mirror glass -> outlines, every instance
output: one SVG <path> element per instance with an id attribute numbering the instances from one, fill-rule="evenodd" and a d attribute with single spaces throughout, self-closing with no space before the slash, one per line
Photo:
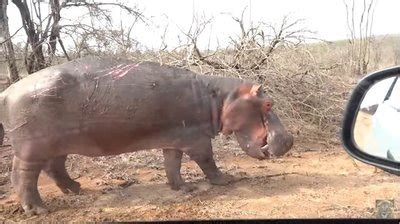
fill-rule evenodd
<path id="1" fill-rule="evenodd" d="M 392 77 L 376 83 L 368 90 L 361 103 L 353 129 L 353 136 L 358 148 L 368 154 L 390 160 L 400 162 L 400 82 L 399 77 Z"/>

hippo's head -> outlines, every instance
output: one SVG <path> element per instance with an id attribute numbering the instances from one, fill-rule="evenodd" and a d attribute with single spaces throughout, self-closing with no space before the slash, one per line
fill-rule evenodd
<path id="1" fill-rule="evenodd" d="M 222 129 L 222 133 L 226 135 L 233 133 L 235 134 L 241 148 L 251 157 L 259 159 L 268 159 L 271 155 L 276 156 L 280 156 L 289 151 L 293 144 L 293 136 L 285 129 L 277 116 L 271 109 L 273 103 L 271 99 L 263 94 L 260 90 L 260 85 L 249 85 L 245 84 L 233 91 L 225 99 L 221 117 Z"/>

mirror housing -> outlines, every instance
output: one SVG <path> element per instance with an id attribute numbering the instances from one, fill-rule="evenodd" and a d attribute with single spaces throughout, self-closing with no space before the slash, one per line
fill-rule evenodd
<path id="1" fill-rule="evenodd" d="M 354 140 L 354 134 L 353 130 L 356 120 L 360 106 L 366 94 L 371 87 L 375 84 L 380 81 L 391 77 L 400 76 L 400 66 L 390 68 L 372 73 L 364 77 L 358 84 L 353 91 L 349 100 L 346 107 L 341 132 L 342 142 L 346 151 L 353 157 L 361 161 L 374 166 L 378 167 L 387 171 L 395 174 L 400 175 L 400 162 L 395 161 L 371 155 L 365 152 L 358 147 Z"/>

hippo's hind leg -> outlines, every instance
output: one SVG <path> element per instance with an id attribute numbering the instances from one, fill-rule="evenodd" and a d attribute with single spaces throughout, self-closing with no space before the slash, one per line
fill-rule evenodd
<path id="1" fill-rule="evenodd" d="M 196 189 L 196 187 L 190 184 L 185 183 L 182 178 L 181 175 L 180 171 L 181 167 L 182 151 L 175 149 L 163 149 L 164 163 L 165 170 L 168 181 L 168 183 L 171 187 L 172 190 L 181 190 L 185 192 L 190 192 Z"/>
<path id="2" fill-rule="evenodd" d="M 72 179 L 71 178 L 67 172 L 65 167 L 65 163 L 67 156 L 65 155 L 66 156 L 62 156 L 56 157 L 48 161 L 45 166 L 44 169 L 47 175 L 53 179 L 62 192 L 66 194 L 70 192 L 77 194 L 80 192 L 80 184 Z"/>
<path id="3" fill-rule="evenodd" d="M 12 172 L 11 177 L 12 185 L 18 196 L 21 202 L 22 207 L 27 214 L 41 214 L 49 212 L 44 206 L 39 194 L 37 186 L 39 174 L 44 164 L 43 162 L 29 162 L 22 160 L 14 155 Z"/>
<path id="4" fill-rule="evenodd" d="M 13 159 L 11 175 L 11 184 L 15 192 L 16 191 L 17 193 L 20 180 L 19 182 L 20 177 L 18 169 L 19 165 L 19 161 L 21 161 L 15 156 L 14 155 Z"/>

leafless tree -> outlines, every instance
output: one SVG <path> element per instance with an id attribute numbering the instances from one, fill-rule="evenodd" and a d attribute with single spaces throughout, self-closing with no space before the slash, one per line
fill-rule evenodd
<path id="1" fill-rule="evenodd" d="M 370 64 L 371 44 L 373 40 L 372 29 L 373 25 L 374 13 L 376 2 L 373 0 L 363 0 L 362 3 L 361 13 L 358 16 L 356 2 L 360 2 L 362 1 L 348 0 L 342 0 L 345 6 L 346 12 L 347 25 L 349 36 L 350 51 L 351 63 L 352 70 L 358 75 L 364 74 L 368 72 L 368 65 Z"/>
<path id="2" fill-rule="evenodd" d="M 140 44 L 134 39 L 133 39 L 131 34 L 135 25 L 137 21 L 132 21 L 128 27 L 124 27 L 121 23 L 119 28 L 114 28 L 111 24 L 103 26 L 101 25 L 90 25 L 79 23 L 73 24 L 67 24 L 62 26 L 63 29 L 61 33 L 65 36 L 65 39 L 71 40 L 73 44 L 72 52 L 76 54 L 76 57 L 80 57 L 87 54 L 96 55 L 103 54 L 112 54 L 125 55 L 137 49 Z"/>
<path id="3" fill-rule="evenodd" d="M 131 35 L 136 24 L 140 22 L 147 24 L 147 20 L 137 8 L 131 8 L 121 3 L 104 3 L 106 2 L 97 3 L 85 1 L 77 1 L 79 2 L 69 3 L 64 6 L 65 8 L 72 7 L 84 7 L 87 9 L 90 20 L 89 24 L 82 23 L 79 21 L 72 21 L 62 26 L 63 30 L 62 33 L 67 38 L 73 42 L 74 46 L 73 50 L 78 57 L 84 54 L 108 54 L 112 53 L 117 54 L 126 54 L 138 48 L 139 44 Z M 127 13 L 131 16 L 129 21 L 126 27 L 121 18 L 119 22 L 119 27 L 116 27 L 110 13 L 102 7 L 118 7 L 123 11 Z"/>
<path id="4" fill-rule="evenodd" d="M 59 45 L 65 57 L 70 61 L 70 58 L 64 45 L 61 35 L 66 27 L 75 27 L 75 30 L 80 28 L 84 30 L 86 28 L 89 30 L 93 31 L 93 26 L 83 24 L 79 22 L 67 24 L 61 24 L 61 12 L 65 9 L 73 7 L 85 7 L 89 12 L 92 23 L 96 23 L 97 20 L 106 20 L 111 24 L 112 18 L 110 11 L 106 7 L 118 7 L 133 15 L 136 20 L 143 17 L 141 13 L 135 9 L 118 2 L 97 2 L 93 0 L 67 0 L 60 2 L 60 0 L 49 0 L 46 2 L 42 0 L 11 0 L 17 7 L 20 13 L 24 30 L 27 36 L 27 43 L 25 49 L 24 61 L 28 73 L 32 73 L 46 67 L 51 64 Z M 45 13 L 41 11 L 43 3 L 49 6 L 49 11 Z"/>
<path id="5" fill-rule="evenodd" d="M 224 69 L 240 71 L 254 71 L 258 70 L 266 63 L 268 59 L 277 48 L 289 45 L 297 45 L 303 42 L 306 34 L 311 32 L 303 28 L 298 28 L 302 20 L 297 20 L 291 21 L 286 15 L 279 25 L 266 24 L 261 22 L 255 25 L 251 22 L 249 26 L 245 26 L 244 16 L 245 8 L 239 17 L 231 16 L 240 29 L 240 34 L 235 36 L 230 36 L 230 43 L 226 50 L 231 52 L 232 57 L 218 56 L 217 51 L 205 53 L 199 49 L 198 42 L 205 29 L 211 24 L 212 19 L 200 18 L 195 16 L 191 25 L 188 31 L 182 31 L 188 41 L 186 45 L 188 62 L 197 65 L 200 63 L 213 67 L 215 69 Z"/>
<path id="6" fill-rule="evenodd" d="M 232 66 L 238 69 L 259 70 L 263 64 L 265 64 L 274 51 L 280 46 L 293 45 L 297 45 L 304 42 L 305 38 L 304 35 L 312 32 L 303 28 L 298 28 L 302 20 L 298 19 L 293 21 L 292 22 L 288 16 L 284 16 L 280 24 L 276 25 L 261 23 L 255 25 L 251 24 L 248 28 L 245 27 L 243 17 L 244 12 L 243 10 L 241 17 L 232 17 L 235 22 L 239 25 L 241 32 L 241 36 L 235 38 L 233 37 L 230 38 L 234 46 L 234 60 Z M 247 67 L 242 67 L 243 61 L 248 61 Z"/>
<path id="7" fill-rule="evenodd" d="M 13 45 L 10 34 L 8 24 L 7 10 L 8 0 L 0 0 L 0 42 L 2 46 L 3 53 L 5 57 L 8 69 L 8 75 L 9 83 L 13 83 L 19 79 L 19 75 L 18 70 L 16 63 Z"/>
<path id="8" fill-rule="evenodd" d="M 212 55 L 204 55 L 201 51 L 198 46 L 198 42 L 200 37 L 204 31 L 212 22 L 214 18 L 206 18 L 205 16 L 199 17 L 198 15 L 194 15 L 190 26 L 187 31 L 180 30 L 187 39 L 185 44 L 180 47 L 186 48 L 186 60 L 189 64 L 198 65 L 198 63 L 204 63 L 218 69 L 224 68 L 225 66 L 216 61 L 214 61 L 207 59 Z"/>

